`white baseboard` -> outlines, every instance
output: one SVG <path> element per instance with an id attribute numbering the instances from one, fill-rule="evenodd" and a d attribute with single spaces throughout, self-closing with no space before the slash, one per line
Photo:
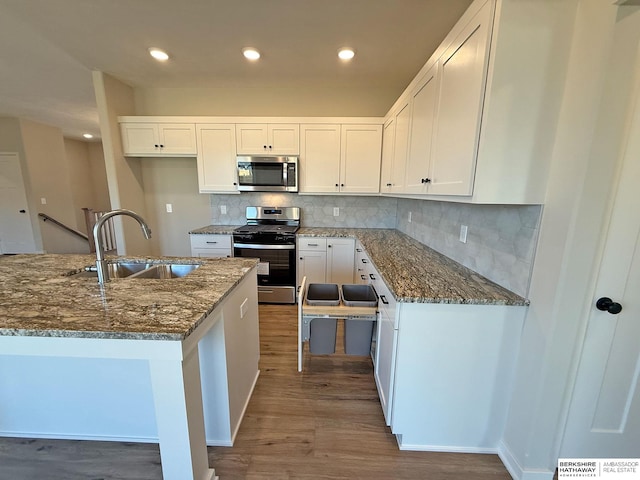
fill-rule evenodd
<path id="1" fill-rule="evenodd" d="M 555 469 L 551 471 L 540 469 L 524 469 L 517 460 L 511 451 L 505 443 L 501 441 L 498 448 L 498 455 L 504 465 L 514 480 L 553 480 Z"/>
<path id="2" fill-rule="evenodd" d="M 450 453 L 463 453 L 486 454 L 498 454 L 498 448 L 479 447 L 451 446 L 433 445 L 415 444 L 403 443 L 400 435 L 396 435 L 397 442 L 400 450 L 413 451 L 447 452 Z"/>
<path id="3" fill-rule="evenodd" d="M 158 443 L 158 437 L 143 437 L 96 435 L 53 433 L 31 432 L 0 431 L 0 437 L 19 438 L 33 438 L 59 440 L 76 440 L 99 441 L 125 442 L 130 443 Z"/>

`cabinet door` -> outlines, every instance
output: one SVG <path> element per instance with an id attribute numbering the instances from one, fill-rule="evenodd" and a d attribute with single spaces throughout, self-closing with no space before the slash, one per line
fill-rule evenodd
<path id="1" fill-rule="evenodd" d="M 458 36 L 441 58 L 440 84 L 439 88 L 438 111 L 432 157 L 432 172 L 429 193 L 447 195 L 472 195 L 473 184 L 485 87 L 491 22 L 491 8 L 483 8 Z"/>
<path id="2" fill-rule="evenodd" d="M 339 190 L 340 160 L 340 143 L 341 129 L 340 125 L 301 125 L 300 130 L 301 147 L 300 164 L 300 185 L 299 192 L 304 193 L 333 193 Z"/>
<path id="3" fill-rule="evenodd" d="M 307 276 L 307 284 L 312 283 L 326 283 L 326 262 L 327 256 L 325 250 L 321 250 L 317 251 L 298 251 L 298 285 L 301 284 L 303 277 Z"/>
<path id="4" fill-rule="evenodd" d="M 227 192 L 239 193 L 237 187 L 236 150 L 235 125 L 223 124 L 201 124 L 196 126 L 198 149 L 197 161 L 199 189 L 200 193 L 210 193 Z"/>
<path id="5" fill-rule="evenodd" d="M 267 130 L 268 146 L 268 150 L 274 154 L 279 155 L 298 155 L 300 152 L 300 140 L 299 125 L 295 124 L 269 124 Z"/>
<path id="6" fill-rule="evenodd" d="M 395 128 L 395 117 L 391 117 L 385 124 L 383 128 L 382 158 L 380 190 L 381 193 L 391 193 L 392 181 L 393 158 L 394 152 Z"/>
<path id="7" fill-rule="evenodd" d="M 412 94 L 411 125 L 409 140 L 409 150 L 407 158 L 406 178 L 404 192 L 409 193 L 426 193 L 430 180 L 431 149 L 433 134 L 433 128 L 436 114 L 437 100 L 437 81 L 438 63 L 435 63 L 427 72 L 422 80 Z"/>
<path id="8" fill-rule="evenodd" d="M 408 150 L 409 133 L 410 125 L 410 106 L 408 101 L 397 114 L 396 120 L 393 161 L 393 167 L 391 171 L 391 183 L 390 190 L 393 192 L 402 192 L 404 188 L 405 175 Z"/>
<path id="9" fill-rule="evenodd" d="M 236 136 L 237 154 L 264 154 L 269 152 L 268 145 L 267 124 L 238 124 L 236 127 Z"/>
<path id="10" fill-rule="evenodd" d="M 158 127 L 161 153 L 165 155 L 180 156 L 192 156 L 197 154 L 195 124 L 159 124 Z"/>
<path id="11" fill-rule="evenodd" d="M 343 125 L 341 135 L 341 158 L 340 191 L 346 193 L 379 193 L 382 134 L 382 125 Z"/>
<path id="12" fill-rule="evenodd" d="M 381 309 L 378 315 L 378 320 L 376 342 L 376 356 L 374 376 L 378 392 L 386 423 L 389 427 L 391 424 L 392 400 L 397 342 L 397 330 L 394 330 L 394 320 L 388 317 L 387 313 Z"/>
<path id="13" fill-rule="evenodd" d="M 124 154 L 128 156 L 148 156 L 158 154 L 160 150 L 160 142 L 158 134 L 158 126 L 154 123 L 121 123 L 121 131 Z"/>
<path id="14" fill-rule="evenodd" d="M 327 240 L 327 282 L 339 284 L 353 284 L 354 278 L 355 240 L 346 238 L 332 238 Z"/>

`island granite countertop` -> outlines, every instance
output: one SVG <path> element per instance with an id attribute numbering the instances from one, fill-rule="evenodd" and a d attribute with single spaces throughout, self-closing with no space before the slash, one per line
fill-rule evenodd
<path id="1" fill-rule="evenodd" d="M 320 227 L 301 227 L 296 234 L 303 237 L 347 237 L 359 240 L 374 264 L 385 283 L 398 302 L 425 303 L 508 305 L 521 306 L 530 303 L 526 299 L 498 285 L 490 280 L 396 230 L 389 229 L 324 228 Z"/>
<path id="2" fill-rule="evenodd" d="M 38 255 L 19 255 L 0 258 L 0 336 L 27 336 L 105 338 L 154 340 L 184 340 L 200 324 L 257 263 L 255 259 L 238 258 L 122 257 L 108 257 L 110 261 L 116 260 L 144 263 L 167 263 L 202 264 L 199 268 L 181 278 L 155 280 L 151 279 L 114 279 L 102 286 L 98 285 L 97 278 L 78 278 L 70 275 L 82 271 L 86 265 L 95 264 L 95 255 L 69 255 L 42 254 Z"/>

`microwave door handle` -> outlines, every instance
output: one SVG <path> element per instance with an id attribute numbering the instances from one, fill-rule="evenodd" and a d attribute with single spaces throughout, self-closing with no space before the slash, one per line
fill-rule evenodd
<path id="1" fill-rule="evenodd" d="M 284 162 L 286 163 L 281 164 L 283 165 L 283 185 L 285 188 L 288 184 L 288 163 Z"/>

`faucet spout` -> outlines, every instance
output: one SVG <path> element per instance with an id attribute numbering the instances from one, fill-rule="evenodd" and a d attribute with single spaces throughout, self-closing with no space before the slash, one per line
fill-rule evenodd
<path id="1" fill-rule="evenodd" d="M 102 228 L 107 220 L 117 215 L 129 216 L 135 219 L 140 225 L 143 233 L 146 239 L 151 239 L 151 230 L 145 221 L 140 215 L 133 211 L 125 209 L 116 209 L 103 214 L 96 222 L 93 228 L 93 236 L 96 249 L 96 264 L 98 276 L 98 283 L 103 284 L 109 281 L 108 271 L 106 267 L 106 262 L 104 258 L 104 248 L 102 238 L 100 234 Z"/>

